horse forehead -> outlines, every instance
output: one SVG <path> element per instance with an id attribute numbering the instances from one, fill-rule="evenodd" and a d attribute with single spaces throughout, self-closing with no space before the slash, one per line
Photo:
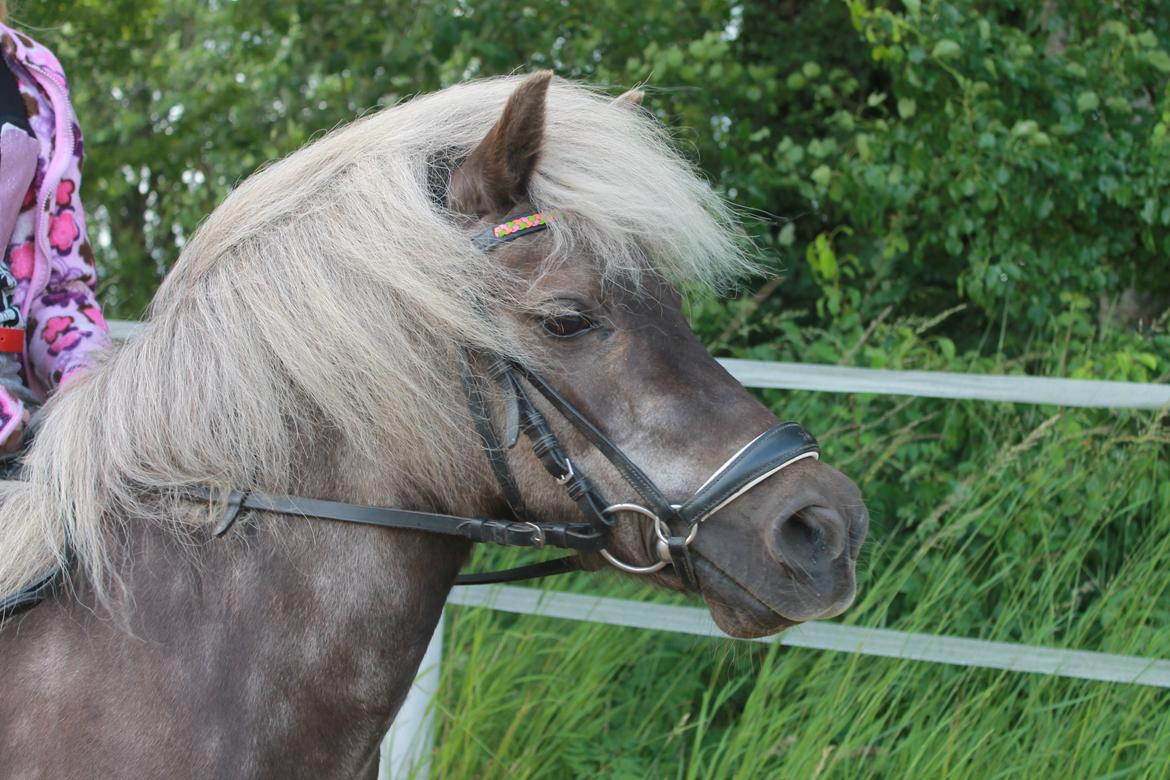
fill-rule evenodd
<path id="1" fill-rule="evenodd" d="M 571 291 L 600 299 L 602 291 L 602 281 L 597 262 L 584 253 L 550 261 L 548 254 L 551 242 L 547 236 L 538 235 L 530 238 L 526 237 L 498 250 L 499 261 L 528 281 L 530 291 L 538 295 L 553 295 L 559 292 Z"/>
<path id="2" fill-rule="evenodd" d="M 549 254 L 553 240 L 547 234 L 539 233 L 508 244 L 496 251 L 498 261 L 527 280 L 529 293 L 532 298 L 545 299 L 571 293 L 605 303 L 632 319 L 677 319 L 685 325 L 681 316 L 682 300 L 679 291 L 658 272 L 651 268 L 644 269 L 637 277 L 606 279 L 601 271 L 602 262 L 586 250 L 550 261 Z"/>

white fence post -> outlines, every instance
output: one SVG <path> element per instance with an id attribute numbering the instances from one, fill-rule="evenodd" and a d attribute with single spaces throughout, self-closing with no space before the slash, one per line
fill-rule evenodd
<path id="1" fill-rule="evenodd" d="M 442 651 L 442 637 L 445 619 L 445 611 L 440 618 L 420 666 L 419 673 L 381 746 L 379 780 L 425 780 L 429 776 L 430 756 L 434 742 L 435 717 L 432 702 L 438 689 Z"/>

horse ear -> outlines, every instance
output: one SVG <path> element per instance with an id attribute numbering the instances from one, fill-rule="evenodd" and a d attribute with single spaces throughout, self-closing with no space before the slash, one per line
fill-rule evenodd
<path id="1" fill-rule="evenodd" d="M 615 105 L 633 108 L 637 108 L 642 106 L 645 95 L 645 91 L 638 89 L 632 89 L 622 94 L 613 101 Z"/>
<path id="2" fill-rule="evenodd" d="M 526 198 L 529 180 L 538 160 L 544 133 L 546 96 L 552 76 L 552 71 L 541 71 L 527 78 L 510 96 L 498 121 L 462 165 L 452 173 L 448 194 L 448 206 L 457 212 L 479 216 L 503 212 Z"/>

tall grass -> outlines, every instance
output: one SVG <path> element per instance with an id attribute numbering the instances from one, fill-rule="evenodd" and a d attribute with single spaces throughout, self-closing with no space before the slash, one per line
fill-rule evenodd
<path id="1" fill-rule="evenodd" d="M 433 776 L 448 778 L 670 777 L 675 778 L 838 777 L 1073 778 L 1170 777 L 1170 690 L 715 640 L 455 607 L 449 609 Z M 764 397 L 782 416 L 801 420 L 820 433 L 827 457 L 860 481 L 874 517 L 871 535 L 860 562 L 859 601 L 842 619 L 852 624 L 1047 646 L 1170 658 L 1170 433 L 1163 414 L 1064 409 L 981 403 L 771 392 Z M 565 579 L 550 586 L 650 600 L 683 600 L 613 575 L 588 574 Z M 1068 343 L 1040 357 L 1042 371 L 1068 359 Z M 483 551 L 479 565 L 498 563 L 511 554 Z"/>

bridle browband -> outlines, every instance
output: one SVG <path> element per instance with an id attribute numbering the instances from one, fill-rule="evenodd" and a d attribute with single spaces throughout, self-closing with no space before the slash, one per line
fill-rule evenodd
<path id="1" fill-rule="evenodd" d="M 472 541 L 519 547 L 553 547 L 580 552 L 597 552 L 614 567 L 633 574 L 649 574 L 671 565 L 685 588 L 699 589 L 690 547 L 702 522 L 729 503 L 794 462 L 820 456 L 816 439 L 796 422 L 779 423 L 755 438 L 718 468 L 686 503 L 673 504 L 660 488 L 599 427 L 535 371 L 505 357 L 460 353 L 460 377 L 469 409 L 493 473 L 514 519 L 476 518 L 249 491 L 221 492 L 201 485 L 178 490 L 178 497 L 201 502 L 224 501 L 224 511 L 213 533 L 217 539 L 227 534 L 245 509 L 342 522 L 449 535 Z M 554 522 L 532 517 L 506 461 L 507 451 L 516 446 L 522 432 L 545 469 L 565 490 L 581 511 L 584 522 Z M 614 467 L 644 503 L 608 503 L 574 463 L 525 388 L 530 387 L 590 442 Z M 644 566 L 621 561 L 606 549 L 618 514 L 624 511 L 653 521 L 657 560 Z M 472 237 L 473 246 L 489 252 L 516 238 L 545 230 L 558 214 L 537 212 L 500 223 Z M 501 571 L 460 575 L 455 584 L 480 584 L 515 581 L 578 570 L 577 554 Z M 73 557 L 67 547 L 61 565 L 15 595 L 0 599 L 0 621 L 39 602 L 64 580 Z M 486 376 L 495 383 L 504 406 L 504 435 L 501 440 L 492 424 L 486 396 L 472 368 L 473 361 L 487 366 Z"/>
<path id="2" fill-rule="evenodd" d="M 513 519 L 471 518 L 421 511 L 367 506 L 298 497 L 234 491 L 225 496 L 207 488 L 188 488 L 181 495 L 198 500 L 226 500 L 226 509 L 214 533 L 218 538 L 228 533 L 242 510 L 255 510 L 391 528 L 410 529 L 461 537 L 469 540 L 518 547 L 553 547 L 582 552 L 597 552 L 613 566 L 629 573 L 648 574 L 672 565 L 684 587 L 697 590 L 698 584 L 690 547 L 702 522 L 727 504 L 791 464 L 807 458 L 820 458 L 816 439 L 796 422 L 781 423 L 765 431 L 730 458 L 684 504 L 675 504 L 606 434 L 537 372 L 510 359 L 497 356 L 460 353 L 460 381 L 486 457 Z M 507 462 L 507 451 L 515 447 L 522 433 L 547 472 L 566 491 L 582 513 L 584 522 L 553 522 L 532 516 Z M 644 503 L 609 503 L 570 458 L 542 412 L 534 404 L 527 388 L 532 388 L 608 460 Z M 622 511 L 653 520 L 657 560 L 644 566 L 621 561 L 606 549 L 617 516 Z M 558 217 L 557 212 L 537 212 L 505 221 L 471 237 L 472 244 L 487 253 L 517 238 L 547 229 Z M 513 581 L 572 571 L 580 567 L 575 554 L 502 571 L 460 575 L 455 584 L 482 584 Z M 501 439 L 492 423 L 487 397 L 472 364 L 481 363 L 503 402 L 504 432 Z"/>

